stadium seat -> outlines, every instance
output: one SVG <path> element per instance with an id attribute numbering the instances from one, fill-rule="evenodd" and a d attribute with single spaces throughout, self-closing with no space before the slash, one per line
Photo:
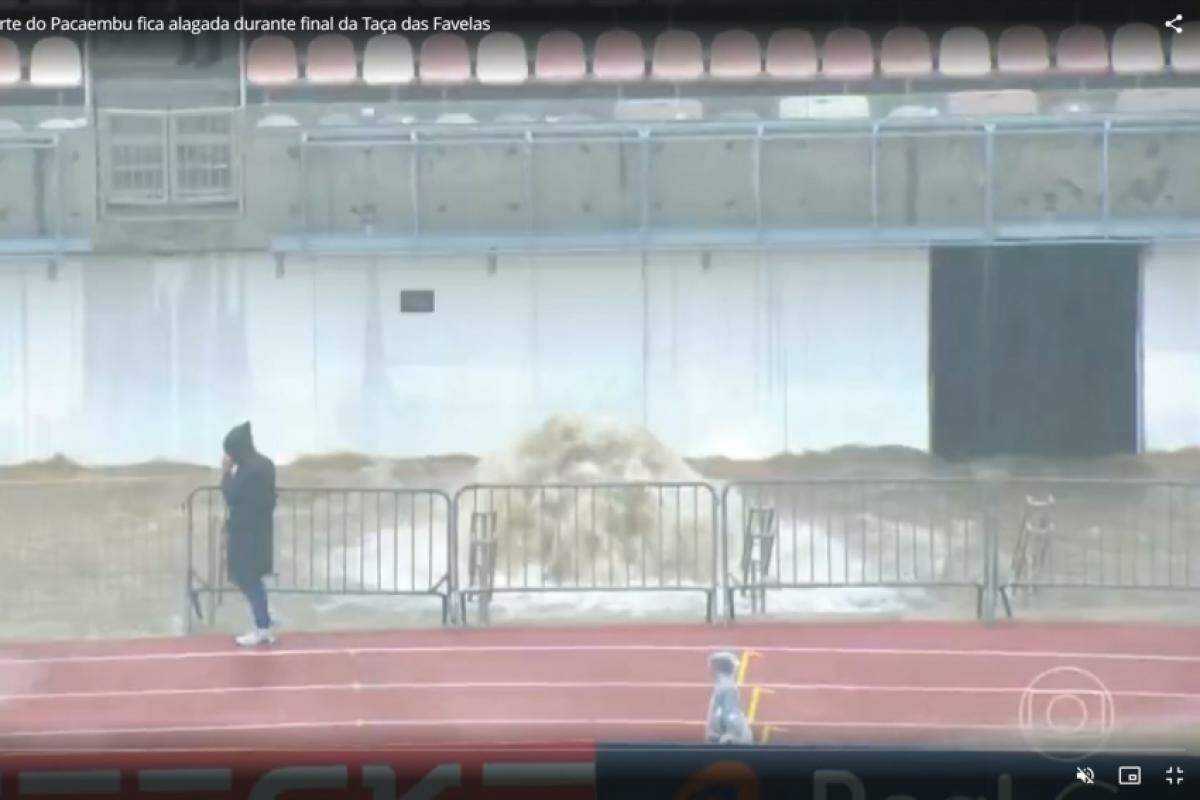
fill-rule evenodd
<path id="1" fill-rule="evenodd" d="M 681 81 L 699 80 L 704 74 L 703 48 L 699 37 L 693 32 L 681 30 L 669 30 L 656 37 L 652 55 L 652 77 L 658 80 Z"/>
<path id="2" fill-rule="evenodd" d="M 768 75 L 774 78 L 795 80 L 812 78 L 817 74 L 818 60 L 814 39 L 808 31 L 801 29 L 781 29 L 772 34 L 767 44 L 765 60 L 765 68 Z"/>
<path id="3" fill-rule="evenodd" d="M 870 37 L 865 31 L 854 28 L 840 28 L 829 33 L 826 37 L 822 53 L 821 71 L 823 76 L 834 79 L 855 80 L 870 78 L 874 73 L 874 54 Z"/>
<path id="4" fill-rule="evenodd" d="M 49 37 L 36 42 L 32 49 L 30 57 L 30 81 L 34 86 L 52 88 L 73 88 L 82 84 L 82 61 L 79 48 L 74 41 L 63 37 Z"/>
<path id="5" fill-rule="evenodd" d="M 579 35 L 569 31 L 561 30 L 545 34 L 538 41 L 535 57 L 535 75 L 539 80 L 556 81 L 570 81 L 583 80 L 586 76 L 587 68 L 583 42 Z"/>
<path id="6" fill-rule="evenodd" d="M 410 84 L 415 79 L 415 68 L 412 47 L 408 40 L 392 33 L 372 37 L 365 46 L 363 60 L 363 78 L 366 83 L 372 85 Z"/>
<path id="7" fill-rule="evenodd" d="M 762 72 L 762 53 L 758 39 L 750 32 L 742 30 L 731 30 L 718 33 L 713 39 L 710 46 L 710 62 L 709 73 L 714 79 L 749 79 L 759 77 Z"/>
<path id="8" fill-rule="evenodd" d="M 268 35 L 255 38 L 249 45 L 246 56 L 246 75 L 249 83 L 258 86 L 272 86 L 285 85 L 296 81 L 298 77 L 298 69 L 296 51 L 291 39 L 282 36 Z"/>
<path id="9" fill-rule="evenodd" d="M 494 32 L 485 35 L 479 42 L 476 53 L 476 75 L 481 83 L 492 85 L 510 85 L 522 83 L 529 78 L 529 62 L 524 41 L 517 34 L 509 32 Z"/>
<path id="10" fill-rule="evenodd" d="M 1026 75 L 1044 73 L 1049 69 L 1050 61 L 1048 41 L 1044 32 L 1039 28 L 1027 25 L 1018 25 L 1004 30 L 999 37 L 997 45 L 997 66 L 1000 73 Z"/>
<path id="11" fill-rule="evenodd" d="M 637 80 L 644 77 L 646 68 L 644 48 L 641 40 L 636 34 L 626 30 L 610 30 L 597 37 L 594 47 L 593 60 L 593 74 L 596 79 L 607 81 L 624 81 Z"/>
<path id="12" fill-rule="evenodd" d="M 17 84 L 21 78 L 21 67 L 19 50 L 14 42 L 5 38 L 0 38 L 0 86 Z"/>
<path id="13" fill-rule="evenodd" d="M 470 56 L 466 42 L 462 37 L 454 34 L 434 34 L 423 41 L 420 50 L 419 73 L 422 83 L 441 84 L 461 83 L 471 80 L 471 65 Z"/>
<path id="14" fill-rule="evenodd" d="M 1200 26 L 1190 25 L 1184 28 L 1184 33 L 1171 36 L 1171 67 L 1174 71 L 1182 73 L 1195 73 L 1200 72 Z"/>
<path id="15" fill-rule="evenodd" d="M 1161 72 L 1165 66 L 1162 39 L 1158 29 L 1146 23 L 1131 23 L 1118 28 L 1113 35 L 1111 50 L 1111 60 L 1113 71 L 1118 74 L 1139 75 Z"/>
<path id="16" fill-rule="evenodd" d="M 1055 50 L 1055 66 L 1059 71 L 1072 74 L 1101 74 L 1107 72 L 1110 64 L 1107 41 L 1102 30 L 1094 25 L 1077 25 L 1066 29 L 1059 35 Z"/>
<path id="17" fill-rule="evenodd" d="M 920 77 L 930 74 L 932 70 L 932 51 L 928 36 L 922 29 L 911 27 L 900 27 L 888 31 L 881 42 L 880 65 L 881 72 L 885 77 L 902 78 Z"/>
<path id="18" fill-rule="evenodd" d="M 307 49 L 305 74 L 308 81 L 318 84 L 350 84 L 357 80 L 357 63 L 354 45 L 346 36 L 339 34 L 322 34 L 312 39 Z"/>
<path id="19" fill-rule="evenodd" d="M 982 77 L 991 73 L 992 65 L 990 44 L 984 31 L 971 27 L 956 27 L 945 32 L 940 40 L 938 72 L 948 77 Z"/>

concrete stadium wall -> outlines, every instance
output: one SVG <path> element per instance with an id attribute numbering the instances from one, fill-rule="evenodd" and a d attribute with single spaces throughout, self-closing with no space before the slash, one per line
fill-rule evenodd
<path id="1" fill-rule="evenodd" d="M 1144 446 L 1148 449 L 1171 449 L 1200 446 L 1200 245 L 1170 245 L 1150 248 L 1143 256 L 1143 314 L 1142 337 Z"/>
<path id="2" fill-rule="evenodd" d="M 750 254 L 681 254 L 501 257 L 491 270 L 483 258 L 289 258 L 281 276 L 271 258 L 260 255 L 67 259 L 51 281 L 44 261 L 0 264 L 0 462 L 10 463 L 62 453 L 86 463 L 122 463 L 164 458 L 213 463 L 226 428 L 252 418 L 264 448 L 284 460 L 305 453 L 347 450 L 406 456 L 496 450 L 556 412 L 596 414 L 645 425 L 683 454 L 763 455 L 853 443 L 927 446 L 928 258 L 924 248 Z M 400 289 L 434 289 L 434 314 L 400 314 Z"/>

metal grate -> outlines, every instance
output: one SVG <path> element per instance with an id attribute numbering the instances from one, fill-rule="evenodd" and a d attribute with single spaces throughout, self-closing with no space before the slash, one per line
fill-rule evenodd
<path id="1" fill-rule="evenodd" d="M 176 202 L 226 202 L 235 200 L 234 155 L 231 117 L 228 112 L 183 112 L 173 116 L 171 122 L 172 183 L 171 188 L 172 199 Z"/>
<path id="2" fill-rule="evenodd" d="M 159 204 L 168 201 L 167 177 L 166 119 L 159 112 L 123 112 L 105 115 L 108 141 L 108 165 L 105 195 L 109 202 L 127 204 Z"/>

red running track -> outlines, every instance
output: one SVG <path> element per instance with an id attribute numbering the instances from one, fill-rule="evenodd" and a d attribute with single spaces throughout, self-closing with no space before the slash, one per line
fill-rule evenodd
<path id="1" fill-rule="evenodd" d="M 700 626 L 443 630 L 342 634 L 289 634 L 274 646 L 244 651 L 222 637 L 28 644 L 0 647 L 0 753 L 252 749 L 336 749 L 606 741 L 700 741 L 711 686 L 706 659 L 716 649 L 729 649 L 743 658 L 742 703 L 753 716 L 756 739 L 780 743 L 962 744 L 975 741 L 1018 745 L 1032 736 L 1069 741 L 1182 726 L 1200 729 L 1200 628 L 1083 624 L 1009 624 L 986 628 L 971 623 L 871 623 L 867 624 L 745 624 L 731 629 Z"/>

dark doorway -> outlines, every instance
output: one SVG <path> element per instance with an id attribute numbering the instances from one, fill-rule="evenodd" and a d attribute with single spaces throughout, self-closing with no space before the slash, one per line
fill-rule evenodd
<path id="1" fill-rule="evenodd" d="M 966 247 L 934 248 L 931 253 L 931 379 L 933 452 L 950 459 L 1012 455 L 1086 457 L 1138 450 L 1138 395 L 1139 247 L 1130 245 L 1031 245 L 984 248 Z"/>

